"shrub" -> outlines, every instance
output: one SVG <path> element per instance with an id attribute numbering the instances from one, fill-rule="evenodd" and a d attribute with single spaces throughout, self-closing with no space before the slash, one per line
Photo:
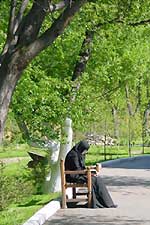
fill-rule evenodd
<path id="1" fill-rule="evenodd" d="M 29 178 L 32 182 L 33 187 L 34 185 L 35 190 L 35 194 L 42 194 L 44 191 L 44 185 L 46 177 L 47 173 L 48 175 L 49 168 L 49 164 L 48 166 L 47 161 L 42 161 L 44 162 L 39 162 L 32 168 L 30 168 L 31 173 L 30 174 L 30 178 Z"/>
<path id="2" fill-rule="evenodd" d="M 9 204 L 13 202 L 13 203 L 17 203 L 21 201 L 23 197 L 25 197 L 33 193 L 33 187 L 31 183 L 28 179 L 27 176 L 8 176 L 4 173 L 5 165 L 2 163 L 0 163 L 0 211 L 8 207 Z"/>

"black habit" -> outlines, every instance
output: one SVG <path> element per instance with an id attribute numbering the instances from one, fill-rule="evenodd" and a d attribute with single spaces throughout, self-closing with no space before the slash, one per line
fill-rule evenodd
<path id="1" fill-rule="evenodd" d="M 116 205 L 114 205 L 113 201 L 104 183 L 102 178 L 99 176 L 92 176 L 92 208 L 105 208 L 116 207 Z M 65 170 L 81 170 L 85 169 L 85 156 L 84 152 L 86 151 L 87 152 L 90 146 L 89 145 L 86 141 L 81 141 L 75 145 L 68 153 L 66 156 L 65 161 Z M 84 175 L 66 175 L 66 179 L 68 182 L 72 182 L 83 183 L 87 182 L 87 177 Z"/>

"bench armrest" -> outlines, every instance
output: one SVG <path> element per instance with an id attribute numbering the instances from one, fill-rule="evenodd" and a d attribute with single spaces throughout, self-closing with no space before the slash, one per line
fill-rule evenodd
<path id="1" fill-rule="evenodd" d="M 65 174 L 87 174 L 87 170 L 88 172 L 87 168 L 86 170 L 78 170 L 74 171 L 70 170 L 72 171 L 68 170 L 64 171 Z"/>
<path id="2" fill-rule="evenodd" d="M 87 167 L 88 169 L 89 167 L 92 173 L 92 170 L 95 170 L 98 174 L 100 172 L 101 168 L 101 164 L 96 163 L 98 164 L 90 166 Z"/>

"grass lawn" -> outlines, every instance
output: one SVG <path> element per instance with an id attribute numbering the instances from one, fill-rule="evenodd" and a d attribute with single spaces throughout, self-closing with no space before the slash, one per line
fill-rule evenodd
<path id="1" fill-rule="evenodd" d="M 28 157 L 29 155 L 28 156 L 28 151 L 30 151 L 37 152 L 37 153 L 45 155 L 47 153 L 46 150 L 33 147 L 30 146 L 26 144 L 14 145 L 13 143 L 11 146 L 11 144 L 8 146 L 0 146 L 0 159 L 5 158 L 21 157 Z"/>
<path id="2" fill-rule="evenodd" d="M 53 199 L 55 199 L 60 196 L 60 193 L 52 193 L 54 194 L 40 195 L 34 195 L 24 199 L 21 203 L 17 204 L 13 204 L 9 206 L 7 210 L 4 210 L 0 212 L 0 224 L 3 225 L 20 225 L 22 224 L 28 219 L 41 208 L 48 203 Z"/>
<path id="3" fill-rule="evenodd" d="M 15 176 L 17 177 L 22 176 L 22 175 L 25 171 L 26 167 L 27 169 L 27 164 L 30 159 L 24 158 L 26 159 L 20 160 L 19 161 L 15 163 L 7 164 L 4 165 L 4 169 L 3 173 L 8 176 Z"/>
<path id="4" fill-rule="evenodd" d="M 53 199 L 57 199 L 60 195 L 60 193 L 51 193 L 49 194 L 45 194 L 37 195 L 33 194 L 27 197 L 25 197 L 20 200 L 16 204 L 12 203 L 5 209 L 2 211 L 0 211 L 0 225 L 20 225 L 22 224 L 28 219 L 36 212 L 46 204 L 50 202 Z M 16 178 L 19 177 L 24 176 L 27 172 L 26 173 L 27 164 L 29 160 L 25 158 L 16 163 L 6 164 L 4 165 L 3 174 L 3 175 L 8 177 L 10 178 L 15 176 Z M 0 188 L 0 194 L 3 194 L 1 190 Z"/>

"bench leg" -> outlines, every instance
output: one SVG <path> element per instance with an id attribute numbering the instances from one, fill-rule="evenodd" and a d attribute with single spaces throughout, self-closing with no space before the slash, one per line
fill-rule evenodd
<path id="1" fill-rule="evenodd" d="M 92 203 L 91 205 L 92 199 L 92 195 L 91 190 L 88 194 L 88 208 L 91 208 Z"/>
<path id="2" fill-rule="evenodd" d="M 67 208 L 66 199 L 66 189 L 64 188 L 62 192 L 62 209 L 63 209 Z"/>
<path id="3" fill-rule="evenodd" d="M 77 198 L 76 197 L 76 188 L 74 187 L 73 186 L 72 191 L 73 199 Z"/>

